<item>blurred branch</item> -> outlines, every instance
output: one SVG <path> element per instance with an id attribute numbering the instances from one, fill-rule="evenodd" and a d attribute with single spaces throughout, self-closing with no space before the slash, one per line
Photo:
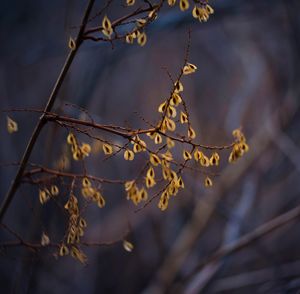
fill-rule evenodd
<path id="1" fill-rule="evenodd" d="M 275 268 L 265 268 L 259 270 L 247 272 L 232 276 L 220 279 L 216 281 L 212 288 L 213 293 L 219 292 L 223 291 L 236 290 L 243 287 L 250 286 L 257 284 L 263 283 L 269 280 L 275 280 L 274 274 Z M 281 272 L 280 278 L 286 278 L 294 276 L 300 276 L 300 261 L 298 260 L 296 261 L 287 263 L 280 266 Z"/>
<path id="2" fill-rule="evenodd" d="M 263 237 L 277 229 L 278 229 L 287 224 L 293 221 L 300 217 L 300 205 L 290 210 L 267 222 L 255 229 L 251 232 L 245 235 L 236 241 L 222 247 L 218 250 L 211 256 L 205 261 L 196 268 L 201 269 L 205 265 L 210 262 L 217 260 L 225 256 L 227 256 L 240 250 L 249 245 L 253 242 Z"/>
<path id="3" fill-rule="evenodd" d="M 274 144 L 276 144 L 285 155 L 295 167 L 298 172 L 300 171 L 300 150 L 299 148 L 288 135 L 282 132 L 281 132 L 278 137 L 274 137 L 273 140 Z"/>
<path id="4" fill-rule="evenodd" d="M 243 224 L 242 220 L 250 209 L 254 200 L 257 188 L 257 177 L 253 178 L 253 176 L 249 176 L 244 185 L 242 194 L 238 203 L 229 217 L 228 222 L 224 230 L 223 242 L 223 246 L 234 242 L 238 239 Z M 202 269 L 202 270 L 195 274 L 193 279 L 186 285 L 185 293 L 188 294 L 199 293 L 204 290 L 207 285 L 214 277 L 221 268 L 223 264 L 223 260 L 219 259 L 218 260 L 214 260 L 206 264 Z"/>

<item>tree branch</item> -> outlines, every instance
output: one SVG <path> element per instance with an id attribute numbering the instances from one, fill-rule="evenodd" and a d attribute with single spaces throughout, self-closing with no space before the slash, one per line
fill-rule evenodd
<path id="1" fill-rule="evenodd" d="M 16 175 L 2 204 L 0 210 L 0 222 L 1 222 L 20 184 L 21 179 L 27 163 L 38 138 L 47 120 L 46 119 L 45 113 L 43 113 L 40 118 L 34 130 L 28 143 L 22 158 L 21 163 L 18 170 Z M 49 112 L 52 108 L 55 102 L 60 89 L 65 78 L 68 72 L 74 58 L 82 41 L 82 37 L 91 11 L 95 0 L 90 0 L 88 4 L 81 23 L 80 29 L 77 35 L 76 42 L 76 46 L 74 50 L 70 50 L 69 54 L 62 69 L 58 78 L 48 99 L 47 103 L 45 107 L 44 112 Z"/>

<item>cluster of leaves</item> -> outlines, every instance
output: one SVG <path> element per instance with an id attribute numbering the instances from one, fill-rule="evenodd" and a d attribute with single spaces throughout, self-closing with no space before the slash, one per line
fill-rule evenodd
<path id="1" fill-rule="evenodd" d="M 193 17 L 201 22 L 206 22 L 214 12 L 214 9 L 210 5 L 208 0 L 178 0 L 180 1 L 172 0 L 161 0 L 154 4 L 150 3 L 150 1 L 144 1 L 149 4 L 149 7 L 144 9 L 139 8 L 125 16 L 113 21 L 106 15 L 102 19 L 101 25 L 87 30 L 84 38 L 90 40 L 98 42 L 99 41 L 107 41 L 112 42 L 115 40 L 124 40 L 129 44 L 133 44 L 135 39 L 140 46 L 144 46 L 147 41 L 146 27 L 158 18 L 158 15 L 164 3 L 167 2 L 170 7 L 176 7 L 177 3 L 182 13 L 190 9 L 190 1 L 194 3 L 192 14 Z M 125 24 L 131 24 L 131 29 L 124 33 L 117 30 L 118 27 Z M 74 39 L 70 38 L 69 42 L 69 46 L 72 50 L 76 50 L 76 43 Z M 127 0 L 126 3 L 128 7 L 133 7 L 137 4 L 135 0 Z M 102 36 L 97 35 L 101 31 Z M 140 16 L 137 19 L 136 16 Z"/>
<path id="2" fill-rule="evenodd" d="M 71 256 L 79 260 L 80 262 L 85 263 L 87 259 L 86 255 L 82 251 L 78 245 L 80 243 L 80 239 L 84 234 L 84 230 L 87 226 L 86 220 L 80 216 L 80 213 L 78 205 L 78 200 L 76 196 L 72 192 L 67 202 L 64 207 L 67 211 L 69 215 L 69 223 L 66 236 L 66 245 L 65 242 L 61 244 L 59 253 L 61 257 L 70 253 L 71 251 Z"/>
<path id="3" fill-rule="evenodd" d="M 86 143 L 81 143 L 83 144 L 79 145 L 75 136 L 73 135 L 75 134 L 70 133 L 67 138 L 67 142 L 70 146 L 71 144 L 71 150 L 73 155 L 73 159 L 77 161 L 78 160 L 84 159 L 85 157 L 89 156 L 89 155 L 91 151 L 91 147 L 90 145 Z"/>
<path id="4" fill-rule="evenodd" d="M 157 205 L 163 212 L 168 206 L 168 202 L 171 196 L 176 196 L 179 190 L 184 188 L 184 183 L 181 175 L 188 162 L 193 159 L 202 167 L 218 166 L 220 161 L 220 157 L 217 151 L 213 151 L 209 157 L 205 155 L 203 150 L 199 151 L 200 144 L 195 143 L 196 133 L 192 126 L 185 102 L 181 94 L 184 88 L 180 78 L 184 75 L 188 75 L 195 72 L 197 68 L 194 64 L 186 63 L 182 69 L 179 78 L 174 84 L 170 97 L 158 106 L 158 111 L 163 116 L 152 132 L 145 133 L 159 148 L 157 152 L 153 152 L 149 150 L 149 160 L 147 164 L 148 168 L 146 172 L 143 185 L 139 188 L 137 184 L 139 179 L 130 180 L 125 183 L 125 190 L 127 193 L 127 199 L 132 200 L 135 205 L 148 199 L 148 190 L 156 185 L 162 179 L 156 179 L 157 168 L 160 167 L 160 173 L 166 183 L 165 187 L 160 192 L 160 200 Z M 236 159 L 248 151 L 248 147 L 245 137 L 240 129 L 232 131 L 236 141 L 233 145 L 233 150 L 229 157 L 229 162 L 233 162 L 232 158 Z M 172 150 L 177 142 L 181 145 L 190 145 L 190 151 L 184 148 L 182 152 L 183 164 L 179 165 L 179 169 L 175 169 L 178 165 L 173 156 Z M 186 135 L 171 135 L 176 131 L 177 123 L 188 126 Z M 204 180 L 205 187 L 212 187 L 212 179 L 207 175 Z M 182 107 L 179 120 L 175 121 L 180 106 Z M 145 147 L 145 142 L 142 141 Z"/>
<path id="5" fill-rule="evenodd" d="M 57 186 L 55 185 L 51 185 L 50 190 L 48 188 L 40 189 L 39 192 L 39 200 L 41 204 L 45 204 L 47 201 L 51 199 L 51 197 L 55 197 L 58 196 L 59 192 L 59 190 Z"/>
<path id="6" fill-rule="evenodd" d="M 63 204 L 69 218 L 68 228 L 64 237 L 60 244 L 59 255 L 63 256 L 69 254 L 81 262 L 86 263 L 86 257 L 80 248 L 81 239 L 87 226 L 86 220 L 82 217 L 74 187 L 76 186 L 81 193 L 83 201 L 95 203 L 102 209 L 105 205 L 105 200 L 100 190 L 100 183 L 120 183 L 124 185 L 127 200 L 133 201 L 134 206 L 144 202 L 142 208 L 159 196 L 158 207 L 163 211 L 167 209 L 171 197 L 177 195 L 185 186 L 183 178 L 184 171 L 188 169 L 201 173 L 204 177 L 204 187 L 211 187 L 213 183 L 212 178 L 214 174 L 206 171 L 205 169 L 218 166 L 221 160 L 220 150 L 232 149 L 227 162 L 232 163 L 245 154 L 249 148 L 241 128 L 233 131 L 234 140 L 230 145 L 216 146 L 207 146 L 196 141 L 197 134 L 192 124 L 186 103 L 183 96 L 184 86 L 182 81 L 183 77 L 197 72 L 197 66 L 187 61 L 187 56 L 176 80 L 172 79 L 172 89 L 168 98 L 159 105 L 157 111 L 160 118 L 153 126 L 150 122 L 148 128 L 135 130 L 117 126 L 97 125 L 93 120 L 90 122 L 48 114 L 48 118 L 69 130 L 66 140 L 68 148 L 72 155 L 70 159 L 66 150 L 57 163 L 57 171 L 45 168 L 33 169 L 26 174 L 31 176 L 49 173 L 51 178 L 42 178 L 33 183 L 42 183 L 43 187 L 39 191 L 40 204 L 44 204 L 53 197 L 58 197 L 59 189 L 55 183 L 48 185 L 52 178 L 71 178 L 71 187 L 68 200 Z M 94 41 L 112 41 L 118 39 L 123 39 L 131 45 L 135 39 L 141 47 L 147 43 L 146 26 L 158 17 L 158 13 L 165 1 L 162 0 L 146 9 L 138 10 L 112 22 L 106 14 L 102 20 L 102 26 L 88 29 L 84 32 L 83 39 L 90 39 Z M 102 150 L 105 160 L 123 151 L 123 159 L 132 163 L 138 154 L 146 154 L 145 164 L 138 175 L 133 178 L 118 181 L 98 178 L 94 176 L 88 176 L 86 170 L 80 175 L 66 172 L 69 168 L 71 160 L 78 161 L 83 161 L 93 153 L 97 154 Z M 207 1 L 196 1 L 191 15 L 201 22 L 205 22 L 214 11 Z M 102 137 L 95 137 L 91 132 L 95 129 L 103 130 L 113 136 L 119 136 L 126 140 L 125 144 L 121 146 L 114 143 L 112 139 L 106 140 Z M 18 124 L 11 118 L 7 116 L 7 127 L 9 134 L 18 131 Z M 127 21 L 133 24 L 132 29 L 124 34 L 119 34 L 116 29 Z M 187 11 L 191 5 L 188 0 L 178 0 L 180 11 Z M 89 136 L 93 140 L 92 144 L 80 142 L 77 132 Z M 129 241 L 124 240 L 123 245 L 125 250 L 132 251 L 134 246 Z M 43 233 L 41 242 L 44 247 L 50 243 L 49 237 Z M 71 50 L 76 50 L 77 41 L 70 37 L 69 46 Z M 135 6 L 135 0 L 127 0 L 127 6 Z M 176 0 L 167 0 L 170 6 L 176 6 Z M 80 125 L 89 125 L 92 129 L 81 129 Z M 101 32 L 105 38 L 92 36 Z M 146 16 L 132 19 L 140 14 L 147 13 Z M 179 153 L 178 149 L 183 149 Z"/>

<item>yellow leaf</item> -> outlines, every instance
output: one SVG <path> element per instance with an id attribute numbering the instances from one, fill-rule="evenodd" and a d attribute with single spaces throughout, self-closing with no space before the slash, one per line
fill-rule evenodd
<path id="1" fill-rule="evenodd" d="M 203 155 L 200 160 L 200 164 L 203 166 L 208 167 L 210 163 L 208 157 L 204 155 Z"/>
<path id="2" fill-rule="evenodd" d="M 102 147 L 103 151 L 105 155 L 108 155 L 113 153 L 113 149 L 112 146 L 106 143 L 104 143 Z"/>
<path id="3" fill-rule="evenodd" d="M 188 9 L 189 7 L 189 1 L 187 0 L 180 0 L 179 4 L 181 12 L 182 11 L 184 11 Z"/>
<path id="4" fill-rule="evenodd" d="M 155 173 L 153 167 L 150 167 L 147 172 L 147 177 L 154 178 L 155 177 Z"/>
<path id="5" fill-rule="evenodd" d="M 140 27 L 144 26 L 146 24 L 146 20 L 144 19 L 137 19 L 136 22 L 137 22 L 137 26 Z"/>
<path id="6" fill-rule="evenodd" d="M 9 117 L 7 115 L 7 129 L 10 134 L 18 131 L 18 124 L 13 120 Z"/>
<path id="7" fill-rule="evenodd" d="M 178 187 L 183 188 L 184 188 L 184 183 L 181 177 L 179 177 L 177 183 Z"/>
<path id="8" fill-rule="evenodd" d="M 129 6 L 131 6 L 135 4 L 135 0 L 126 0 L 126 4 Z"/>
<path id="9" fill-rule="evenodd" d="M 155 9 L 151 11 L 150 11 L 148 15 L 149 18 L 152 19 L 156 19 L 158 16 L 156 10 Z"/>
<path id="10" fill-rule="evenodd" d="M 146 43 L 147 41 L 147 37 L 144 31 L 143 33 L 141 33 L 138 37 L 137 41 L 139 45 L 143 47 Z"/>
<path id="11" fill-rule="evenodd" d="M 105 15 L 102 21 L 102 25 L 103 29 L 108 30 L 110 30 L 112 28 L 111 23 L 111 22 L 107 16 Z"/>
<path id="12" fill-rule="evenodd" d="M 153 187 L 156 183 L 154 179 L 155 178 L 148 177 L 147 176 L 145 180 L 146 182 L 146 187 L 149 188 Z"/>
<path id="13" fill-rule="evenodd" d="M 184 160 L 190 160 L 192 157 L 192 155 L 190 154 L 191 153 L 186 150 L 183 151 L 183 156 Z"/>
<path id="14" fill-rule="evenodd" d="M 112 27 L 111 22 L 107 16 L 105 15 L 102 21 L 102 33 L 109 38 L 110 38 L 111 34 L 112 36 L 113 31 Z"/>
<path id="15" fill-rule="evenodd" d="M 180 121 L 182 124 L 187 123 L 188 123 L 188 118 L 187 114 L 181 111 L 180 116 Z"/>
<path id="16" fill-rule="evenodd" d="M 168 205 L 169 195 L 167 191 L 164 191 L 161 195 L 160 200 L 158 204 L 158 207 L 163 211 L 167 209 Z"/>
<path id="17" fill-rule="evenodd" d="M 132 252 L 134 248 L 134 245 L 130 242 L 126 240 L 124 240 L 123 243 L 123 248 L 128 252 Z"/>
<path id="18" fill-rule="evenodd" d="M 80 250 L 74 246 L 72 246 L 71 249 L 71 256 L 79 261 L 84 264 L 86 262 L 87 258 L 85 254 Z"/>
<path id="19" fill-rule="evenodd" d="M 177 106 L 182 102 L 182 98 L 180 97 L 179 93 L 174 92 L 172 95 L 170 102 L 171 105 Z"/>
<path id="20" fill-rule="evenodd" d="M 198 161 L 203 157 L 203 153 L 197 149 L 196 149 L 194 153 L 194 158 L 197 162 Z"/>
<path id="21" fill-rule="evenodd" d="M 183 86 L 181 82 L 180 81 L 176 81 L 174 86 L 175 88 L 175 93 L 179 93 L 183 91 Z"/>
<path id="22" fill-rule="evenodd" d="M 165 120 L 164 120 L 166 128 L 170 131 L 175 131 L 176 127 L 176 125 L 174 121 L 172 119 L 165 117 Z"/>
<path id="23" fill-rule="evenodd" d="M 174 6 L 176 2 L 176 0 L 168 0 L 168 5 L 170 6 Z"/>
<path id="24" fill-rule="evenodd" d="M 60 248 L 59 254 L 60 256 L 64 256 L 69 254 L 69 250 L 65 244 L 62 244 Z"/>
<path id="25" fill-rule="evenodd" d="M 196 136 L 196 134 L 193 128 L 190 126 L 188 129 L 188 136 L 190 139 L 194 139 Z"/>
<path id="26" fill-rule="evenodd" d="M 76 145 L 76 141 L 75 137 L 73 133 L 69 133 L 67 137 L 67 143 L 70 145 Z"/>
<path id="27" fill-rule="evenodd" d="M 87 227 L 87 225 L 86 221 L 82 218 L 80 218 L 79 222 L 79 226 L 83 228 Z"/>
<path id="28" fill-rule="evenodd" d="M 42 204 L 46 203 L 49 199 L 49 194 L 47 194 L 45 190 L 39 190 L 39 200 L 41 204 Z"/>
<path id="29" fill-rule="evenodd" d="M 205 7 L 206 10 L 208 14 L 213 14 L 214 12 L 214 10 L 208 3 Z"/>
<path id="30" fill-rule="evenodd" d="M 56 185 L 52 185 L 51 188 L 51 195 L 56 196 L 59 194 L 59 190 L 57 186 Z"/>
<path id="31" fill-rule="evenodd" d="M 158 110 L 158 112 L 163 113 L 164 113 L 166 106 L 166 102 L 163 102 L 163 103 L 159 105 Z"/>
<path id="32" fill-rule="evenodd" d="M 75 149 L 73 153 L 73 159 L 77 161 L 81 159 L 82 159 L 82 154 L 80 149 Z"/>
<path id="33" fill-rule="evenodd" d="M 85 176 L 82 180 L 82 186 L 86 188 L 89 187 L 91 187 L 91 183 L 89 179 L 86 177 Z"/>
<path id="34" fill-rule="evenodd" d="M 126 41 L 128 44 L 132 44 L 133 43 L 133 39 L 134 39 L 132 35 L 133 34 L 130 34 L 126 35 Z"/>
<path id="35" fill-rule="evenodd" d="M 129 181 L 125 182 L 125 190 L 128 191 L 132 189 L 135 185 L 135 181 L 133 180 L 131 181 Z"/>
<path id="36" fill-rule="evenodd" d="M 248 152 L 249 151 L 249 147 L 247 143 L 246 145 L 246 142 L 241 142 L 243 143 L 240 143 L 241 148 L 243 151 L 244 152 Z"/>
<path id="37" fill-rule="evenodd" d="M 105 205 L 105 200 L 101 194 L 99 192 L 99 198 L 97 202 L 97 205 L 101 208 L 103 208 Z"/>
<path id="38" fill-rule="evenodd" d="M 214 152 L 211 156 L 209 160 L 210 161 L 210 165 L 217 165 L 215 166 L 219 165 L 219 161 L 220 157 L 219 157 L 218 153 Z"/>
<path id="39" fill-rule="evenodd" d="M 124 159 L 127 160 L 131 161 L 133 160 L 135 156 L 133 151 L 128 149 L 126 149 L 124 153 Z"/>
<path id="40" fill-rule="evenodd" d="M 162 142 L 162 138 L 160 134 L 156 133 L 154 140 L 154 143 L 157 144 L 161 144 Z"/>
<path id="41" fill-rule="evenodd" d="M 199 14 L 198 19 L 201 23 L 203 21 L 206 22 L 209 18 L 209 14 L 205 8 L 198 8 L 198 12 L 197 13 Z"/>
<path id="42" fill-rule="evenodd" d="M 148 198 L 148 194 L 145 188 L 142 188 L 140 191 L 140 196 L 141 200 L 146 201 Z"/>
<path id="43" fill-rule="evenodd" d="M 155 154 L 151 153 L 150 156 L 150 161 L 153 166 L 156 166 L 160 164 L 161 162 L 160 158 Z"/>
<path id="44" fill-rule="evenodd" d="M 70 36 L 68 44 L 69 48 L 73 51 L 76 50 L 76 44 L 75 40 L 71 37 Z"/>
<path id="45" fill-rule="evenodd" d="M 196 6 L 193 8 L 193 9 L 192 13 L 193 17 L 198 19 L 200 16 L 200 8 Z"/>
<path id="46" fill-rule="evenodd" d="M 197 67 L 194 65 L 190 63 L 188 63 L 184 66 L 183 70 L 183 74 L 186 75 L 193 73 L 197 70 Z"/>
<path id="47" fill-rule="evenodd" d="M 208 177 L 206 177 L 205 180 L 205 187 L 211 187 L 213 184 L 212 180 Z"/>
<path id="48" fill-rule="evenodd" d="M 84 156 L 89 156 L 89 155 L 91 151 L 91 146 L 89 144 L 85 143 L 84 142 L 80 148 L 81 151 Z"/>
<path id="49" fill-rule="evenodd" d="M 177 114 L 176 108 L 170 105 L 167 110 L 167 114 L 169 118 L 170 117 L 175 118 Z"/>

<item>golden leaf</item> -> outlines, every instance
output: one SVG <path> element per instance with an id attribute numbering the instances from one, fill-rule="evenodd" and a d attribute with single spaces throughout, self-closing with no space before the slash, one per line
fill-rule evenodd
<path id="1" fill-rule="evenodd" d="M 76 44 L 75 40 L 71 37 L 70 36 L 68 44 L 69 48 L 73 51 L 76 50 Z"/>
<path id="2" fill-rule="evenodd" d="M 190 160 L 192 157 L 192 155 L 190 154 L 191 153 L 186 150 L 183 151 L 183 156 L 184 160 Z"/>
<path id="3" fill-rule="evenodd" d="M 131 6 L 135 4 L 135 0 L 126 0 L 126 4 L 129 6 Z"/>
<path id="4" fill-rule="evenodd" d="M 208 177 L 206 177 L 205 180 L 205 187 L 211 187 L 213 184 L 212 180 Z"/>
<path id="5" fill-rule="evenodd" d="M 10 134 L 18 131 L 18 126 L 17 122 L 16 122 L 9 117 L 7 115 L 7 130 Z"/>
<path id="6" fill-rule="evenodd" d="M 112 146 L 106 143 L 104 143 L 102 147 L 103 151 L 105 155 L 109 155 L 113 153 L 113 150 Z"/>
<path id="7" fill-rule="evenodd" d="M 183 70 L 183 74 L 186 75 L 193 73 L 197 70 L 197 67 L 194 65 L 190 63 L 188 63 L 184 66 Z"/>
<path id="8" fill-rule="evenodd" d="M 130 242 L 126 240 L 124 240 L 123 243 L 123 248 L 128 252 L 132 252 L 134 248 L 134 245 Z"/>
<path id="9" fill-rule="evenodd" d="M 127 160 L 131 161 L 133 160 L 135 156 L 133 151 L 128 149 L 126 149 L 124 153 L 124 159 Z"/>
<path id="10" fill-rule="evenodd" d="M 59 190 L 57 186 L 56 185 L 52 185 L 50 189 L 51 191 L 51 195 L 56 196 L 59 194 Z"/>
<path id="11" fill-rule="evenodd" d="M 181 11 L 184 11 L 188 9 L 189 7 L 189 1 L 187 0 L 180 0 L 179 5 Z"/>
<path id="12" fill-rule="evenodd" d="M 147 41 L 147 37 L 145 33 L 146 32 L 144 32 L 140 34 L 137 39 L 138 44 L 143 47 L 146 43 Z"/>

